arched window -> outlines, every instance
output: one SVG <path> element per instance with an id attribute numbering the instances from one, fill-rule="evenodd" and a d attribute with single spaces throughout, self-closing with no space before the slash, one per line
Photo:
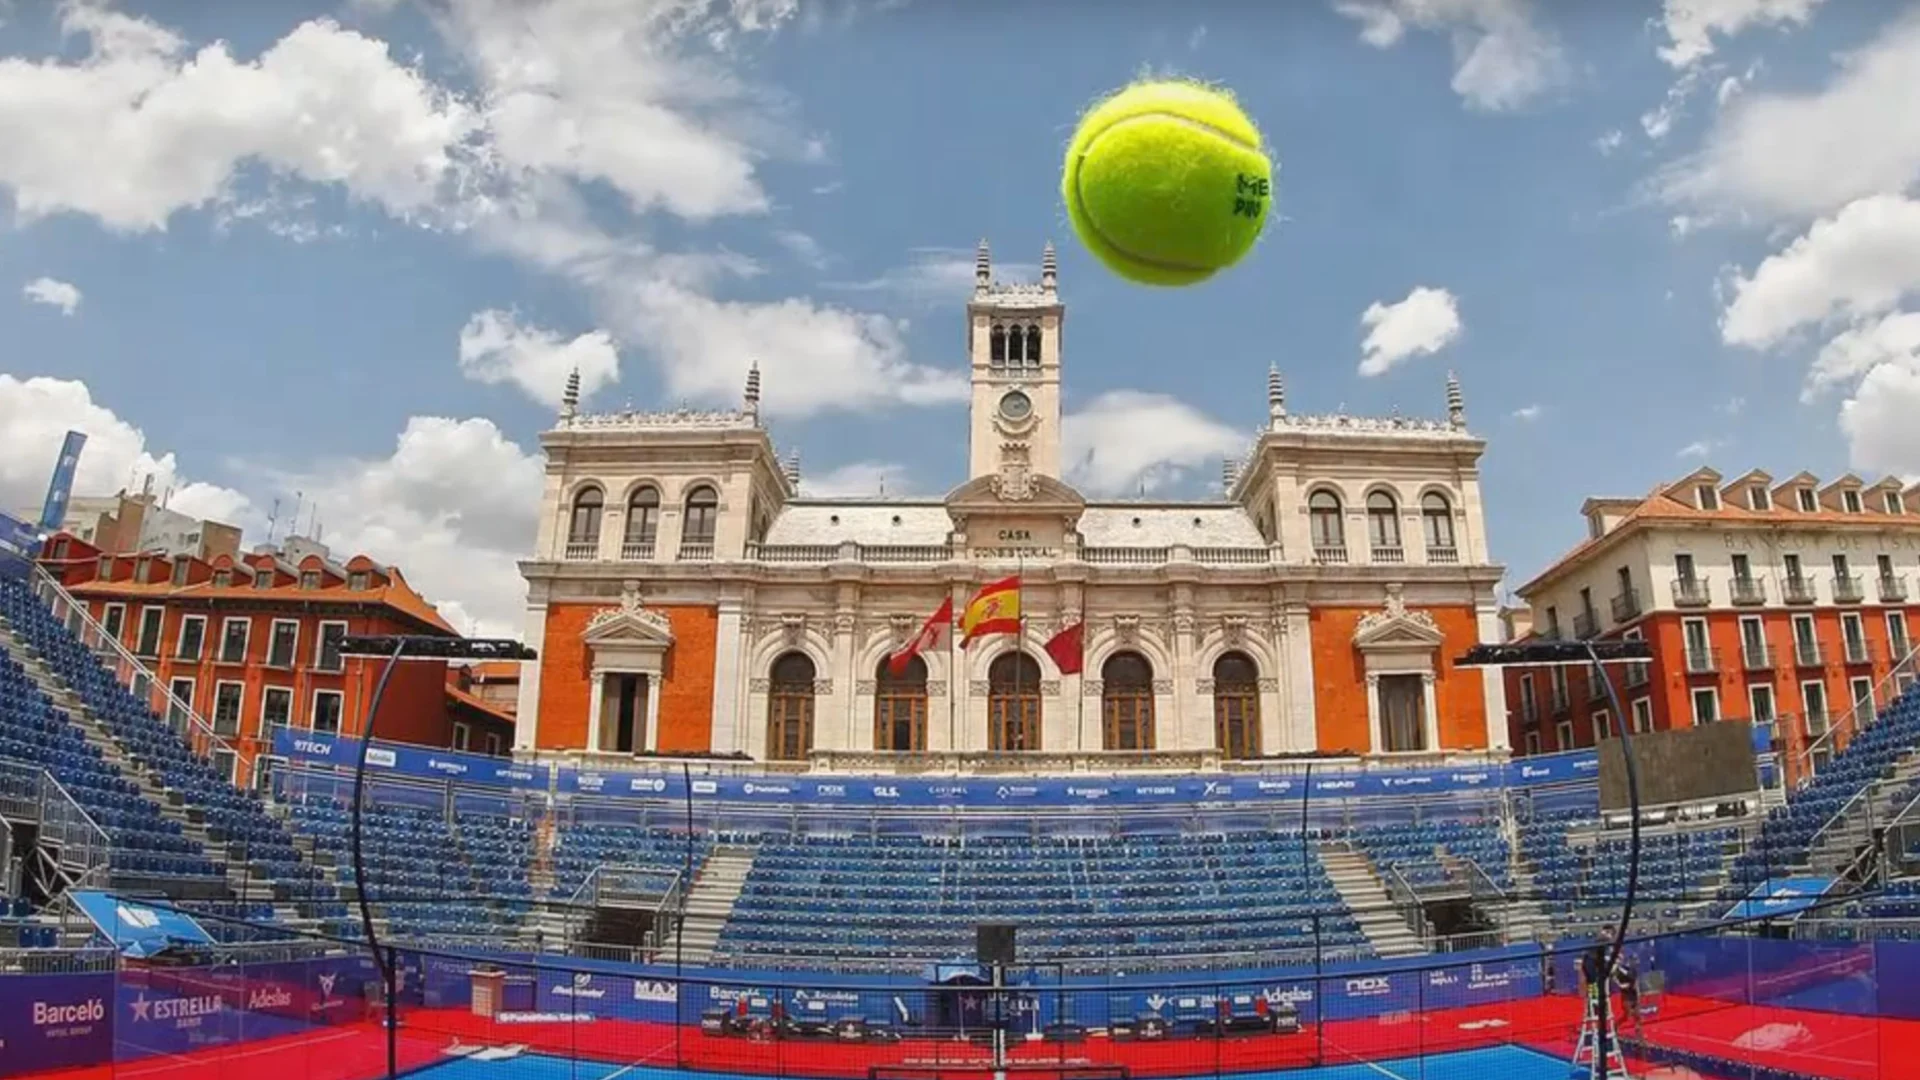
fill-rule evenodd
<path id="1" fill-rule="evenodd" d="M 990 362 L 995 365 L 1003 365 L 1007 359 L 1007 331 L 1003 326 L 996 324 L 990 328 Z"/>
<path id="2" fill-rule="evenodd" d="M 1217 659 L 1213 666 L 1213 698 L 1217 745 L 1228 759 L 1254 758 L 1260 754 L 1260 701 L 1256 666 L 1248 656 L 1239 652 L 1227 652 Z"/>
<path id="3" fill-rule="evenodd" d="M 1016 325 L 1007 329 L 1007 359 L 1009 366 L 1021 366 L 1025 363 L 1026 355 L 1025 345 L 1026 337 L 1021 327 Z"/>
<path id="4" fill-rule="evenodd" d="M 623 543 L 623 555 L 628 558 L 648 559 L 652 557 L 660 518 L 661 498 L 659 490 L 651 486 L 644 486 L 635 490 L 629 498 Z"/>
<path id="5" fill-rule="evenodd" d="M 718 494 L 710 485 L 700 484 L 687 494 L 682 534 L 682 546 L 697 545 L 712 545 L 715 541 L 718 507 Z"/>
<path id="6" fill-rule="evenodd" d="M 1456 547 L 1453 518 L 1450 504 L 1446 496 L 1437 492 L 1430 492 L 1422 497 L 1421 504 L 1425 546 L 1429 552 L 1441 551 L 1450 552 Z"/>
<path id="7" fill-rule="evenodd" d="M 813 734 L 815 665 L 809 657 L 797 652 L 789 652 L 776 659 L 770 670 L 768 708 L 767 758 L 771 760 L 796 761 L 805 759 L 811 749 Z"/>
<path id="8" fill-rule="evenodd" d="M 1312 544 L 1317 553 L 1336 552 L 1344 559 L 1345 545 L 1341 505 L 1339 497 L 1331 491 L 1323 489 L 1313 493 L 1308 500 Z"/>
<path id="9" fill-rule="evenodd" d="M 910 658 L 905 670 L 897 676 L 892 673 L 890 658 L 883 658 L 879 664 L 876 681 L 874 748 L 883 751 L 920 751 L 926 749 L 926 726 L 928 707 L 928 671 L 924 660 L 917 655 Z"/>
<path id="10" fill-rule="evenodd" d="M 1154 748 L 1154 703 L 1152 667 L 1144 657 L 1134 652 L 1120 652 L 1109 658 L 1102 666 L 1103 747 L 1107 750 L 1150 750 Z"/>
<path id="11" fill-rule="evenodd" d="M 990 666 L 988 675 L 989 691 L 988 697 L 990 748 L 995 751 L 1038 751 L 1041 747 L 1041 706 L 1040 687 L 1041 669 L 1035 660 L 1026 654 L 1009 652 L 995 659 Z"/>
<path id="12" fill-rule="evenodd" d="M 1025 355 L 1026 363 L 1030 366 L 1039 366 L 1042 359 L 1042 338 L 1040 329 L 1037 325 L 1028 327 L 1026 331 L 1026 344 Z"/>
<path id="13" fill-rule="evenodd" d="M 567 543 L 567 554 L 569 558 L 594 558 L 598 546 L 604 507 L 604 494 L 599 487 L 587 487 L 575 496 L 571 510 Z"/>
<path id="14" fill-rule="evenodd" d="M 1366 503 L 1370 547 L 1375 550 L 1398 550 L 1401 546 L 1401 539 L 1397 505 L 1392 495 L 1384 491 L 1374 491 L 1367 496 Z"/>

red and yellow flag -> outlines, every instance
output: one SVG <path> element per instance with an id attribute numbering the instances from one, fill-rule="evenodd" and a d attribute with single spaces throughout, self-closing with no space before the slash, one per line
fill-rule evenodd
<path id="1" fill-rule="evenodd" d="M 964 648 L 977 638 L 998 634 L 1018 633 L 1021 628 L 1021 608 L 1020 579 L 1016 576 L 985 584 L 967 603 L 959 619 L 962 638 L 960 645 Z"/>

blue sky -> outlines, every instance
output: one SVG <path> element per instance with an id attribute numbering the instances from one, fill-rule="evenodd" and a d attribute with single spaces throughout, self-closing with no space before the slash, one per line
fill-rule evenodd
<path id="1" fill-rule="evenodd" d="M 1460 372 L 1472 426 L 1490 439 L 1483 472 L 1495 555 L 1523 580 L 1577 539 L 1582 497 L 1639 492 L 1694 468 L 1920 473 L 1920 437 L 1904 419 L 1920 406 L 1920 318 L 1901 309 L 1920 281 L 1920 15 L 1889 3 L 1808 0 L 1606 3 L 1565 0 L 1306 0 L 1284 3 L 512 0 L 66 4 L 13 0 L 0 34 L 0 496 L 13 508 L 37 503 L 61 431 L 90 430 L 81 489 L 106 493 L 149 471 L 182 507 L 242 522 L 259 540 L 275 507 L 314 506 L 329 542 L 397 562 L 463 626 L 516 631 L 520 592 L 512 560 L 531 544 L 541 431 L 569 366 L 583 367 L 597 408 L 731 403 L 748 362 L 760 361 L 776 440 L 798 451 L 816 493 L 944 492 L 965 469 L 961 310 L 979 237 L 1018 276 L 1055 240 L 1069 309 L 1066 364 L 1072 480 L 1094 493 L 1203 496 L 1264 414 L 1265 369 L 1280 365 L 1295 410 L 1439 414 L 1446 370 Z M 1056 195 L 1061 153 L 1082 107 L 1143 73 L 1191 75 L 1233 88 L 1278 159 L 1278 217 L 1245 263 L 1193 289 L 1149 290 L 1111 278 L 1074 244 Z"/>

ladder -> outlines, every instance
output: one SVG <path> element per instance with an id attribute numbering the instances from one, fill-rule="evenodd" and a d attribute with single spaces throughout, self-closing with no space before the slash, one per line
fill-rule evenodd
<path id="1" fill-rule="evenodd" d="M 1598 997 L 1590 992 L 1587 996 L 1581 1030 L 1571 1063 L 1572 1075 L 1588 1077 L 1592 1080 L 1632 1080 L 1621 1051 L 1617 1023 L 1612 1010 L 1608 1010 L 1607 1020 L 1603 1032 L 1598 1013 Z M 1603 1044 L 1605 1049 L 1603 1058 L 1599 1049 Z"/>

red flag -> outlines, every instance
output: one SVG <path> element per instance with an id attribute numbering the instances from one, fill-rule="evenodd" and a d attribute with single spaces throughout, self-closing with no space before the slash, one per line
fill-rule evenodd
<path id="1" fill-rule="evenodd" d="M 923 626 L 917 635 L 889 657 L 889 673 L 896 677 L 903 675 L 914 656 L 937 645 L 943 632 L 951 628 L 953 621 L 953 602 L 949 595 Z"/>
<path id="2" fill-rule="evenodd" d="M 1079 674 L 1083 669 L 1083 645 L 1084 621 L 1079 621 L 1061 630 L 1045 643 L 1043 648 L 1063 675 Z"/>

